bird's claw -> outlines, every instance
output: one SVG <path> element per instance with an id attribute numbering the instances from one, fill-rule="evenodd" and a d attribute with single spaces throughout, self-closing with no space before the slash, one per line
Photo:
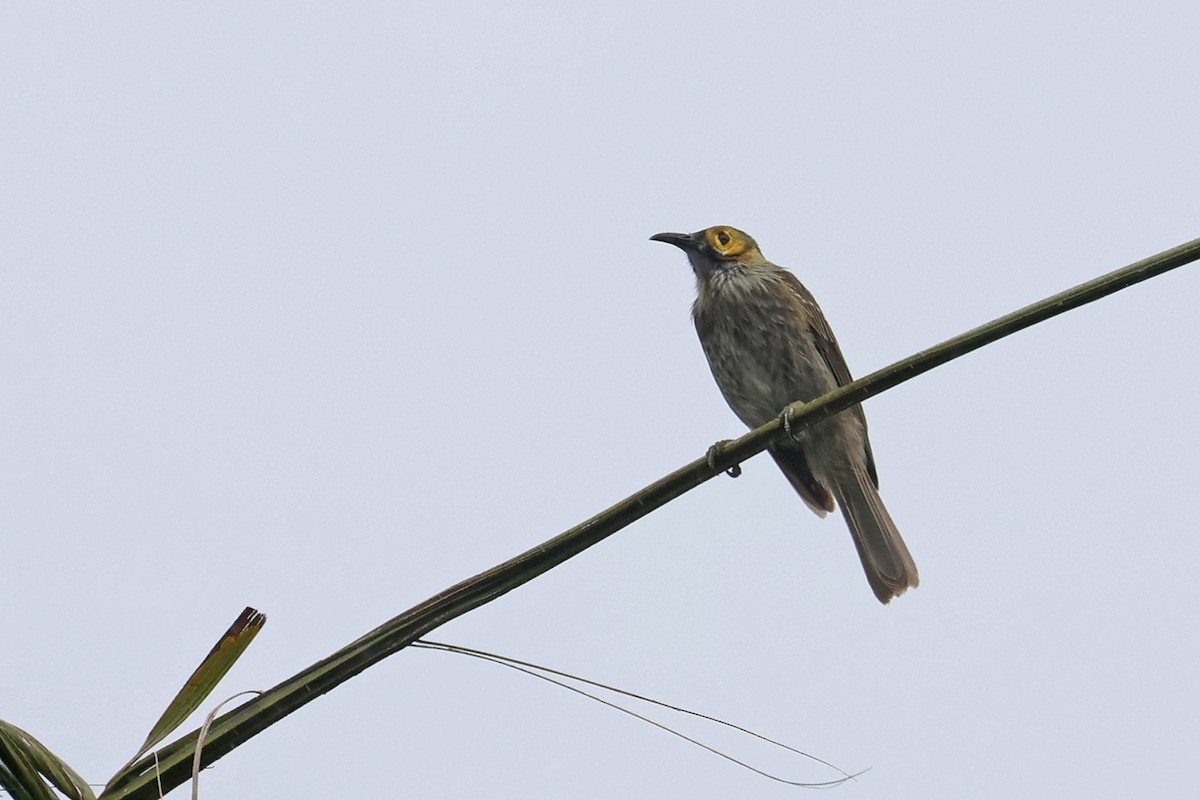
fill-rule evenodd
<path id="1" fill-rule="evenodd" d="M 796 443 L 803 444 L 802 438 L 803 430 L 799 434 L 793 433 L 791 425 L 793 414 L 792 406 L 788 405 L 784 410 L 782 414 L 782 424 L 785 432 L 789 439 Z"/>
<path id="2" fill-rule="evenodd" d="M 719 470 L 716 464 L 716 460 L 720 453 L 721 448 L 729 443 L 733 440 L 726 439 L 718 442 L 709 447 L 706 456 L 707 463 L 711 470 L 715 472 Z M 742 471 L 740 464 L 734 464 L 723 472 L 732 478 L 736 478 L 740 476 Z"/>

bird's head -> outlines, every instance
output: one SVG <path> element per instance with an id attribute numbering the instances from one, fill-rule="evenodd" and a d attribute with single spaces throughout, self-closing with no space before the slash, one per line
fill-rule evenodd
<path id="1" fill-rule="evenodd" d="M 738 266 L 750 266 L 766 263 L 755 240 L 744 232 L 729 226 L 715 226 L 690 234 L 666 232 L 655 234 L 649 239 L 675 245 L 686 253 L 698 277 L 702 279 L 718 271 Z"/>

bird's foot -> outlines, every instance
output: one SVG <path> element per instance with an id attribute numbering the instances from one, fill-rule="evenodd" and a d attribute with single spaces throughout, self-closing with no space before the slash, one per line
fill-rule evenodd
<path id="1" fill-rule="evenodd" d="M 791 425 L 793 414 L 792 406 L 790 405 L 784 408 L 782 415 L 782 422 L 784 430 L 789 439 L 799 444 L 804 444 L 804 431 L 797 432 L 793 432 Z"/>
<path id="2" fill-rule="evenodd" d="M 716 462 L 722 448 L 734 440 L 726 439 L 718 442 L 709 447 L 706 456 L 706 460 L 710 469 L 716 472 L 718 469 Z M 740 464 L 735 464 L 725 470 L 725 474 L 732 478 L 736 478 L 740 476 L 742 471 Z"/>

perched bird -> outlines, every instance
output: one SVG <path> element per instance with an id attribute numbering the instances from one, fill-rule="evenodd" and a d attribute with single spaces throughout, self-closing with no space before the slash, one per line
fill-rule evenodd
<path id="1" fill-rule="evenodd" d="M 716 226 L 692 234 L 661 232 L 650 239 L 675 245 L 686 253 L 697 279 L 697 296 L 691 310 L 694 324 L 716 382 L 733 412 L 753 429 L 775 418 L 792 402 L 813 400 L 853 380 L 835 337 L 813 296 L 791 272 L 766 260 L 752 237 L 729 226 Z M 807 428 L 794 439 L 772 445 L 769 451 L 792 486 L 809 507 L 821 517 L 834 509 L 835 500 L 848 524 L 869 583 L 877 598 L 884 603 L 920 582 L 913 559 L 878 494 L 878 479 L 862 407 L 857 405 Z"/>

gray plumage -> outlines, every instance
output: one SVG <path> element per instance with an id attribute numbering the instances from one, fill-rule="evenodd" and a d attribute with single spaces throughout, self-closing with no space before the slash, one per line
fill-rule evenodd
<path id="1" fill-rule="evenodd" d="M 697 296 L 692 309 L 694 323 L 715 380 L 733 412 L 753 429 L 777 417 L 790 402 L 812 400 L 852 380 L 834 335 L 811 293 L 788 271 L 766 260 L 751 237 L 733 228 L 720 226 L 691 234 L 657 234 L 653 239 L 674 244 L 686 252 L 697 278 Z M 803 431 L 798 442 L 784 442 L 772 447 L 770 453 L 802 500 L 821 517 L 839 506 L 851 532 L 869 583 L 877 598 L 884 603 L 920 582 L 915 563 L 878 493 L 878 479 L 862 407 L 857 405 Z"/>

